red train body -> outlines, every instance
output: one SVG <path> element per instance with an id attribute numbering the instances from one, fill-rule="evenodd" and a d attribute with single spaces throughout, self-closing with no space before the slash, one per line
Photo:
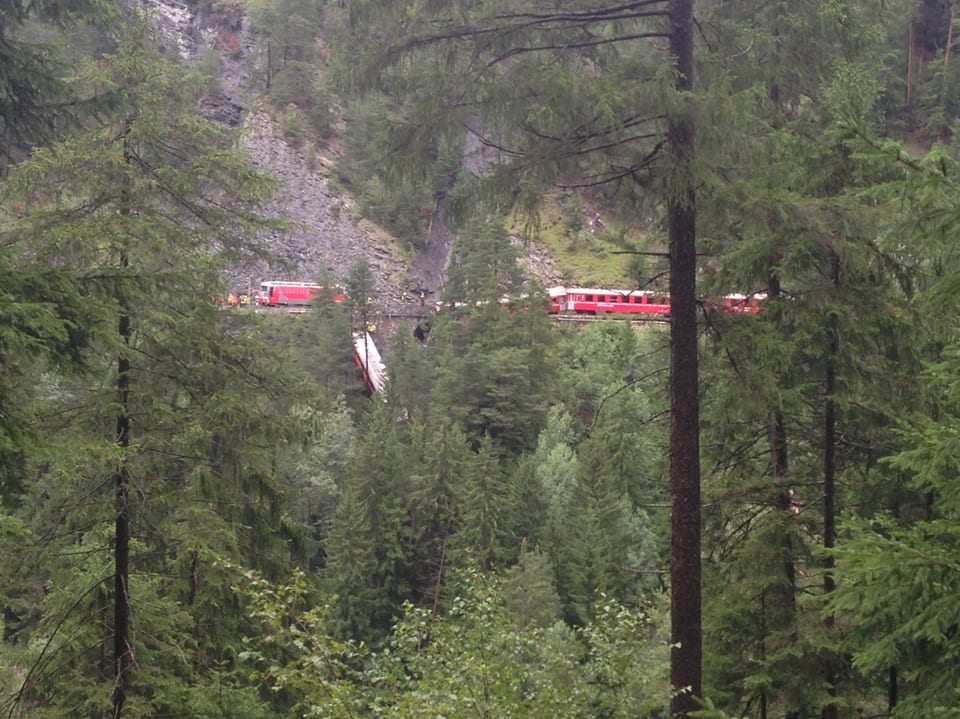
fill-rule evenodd
<path id="1" fill-rule="evenodd" d="M 646 291 L 632 291 L 590 288 L 576 288 L 554 287 L 548 290 L 550 301 L 550 313 L 555 314 L 569 313 L 597 315 L 646 315 L 670 317 L 670 298 L 665 293 Z M 706 309 L 721 308 L 728 313 L 741 313 L 754 314 L 760 311 L 764 295 L 750 295 L 732 294 L 721 297 L 718 301 L 706 301 L 704 305 Z"/>
<path id="2" fill-rule="evenodd" d="M 569 312 L 585 314 L 630 314 L 669 315 L 670 303 L 666 295 L 647 291 L 624 291 L 590 288 L 567 288 L 559 302 L 558 313 Z"/>
<path id="3" fill-rule="evenodd" d="M 256 302 L 261 305 L 274 306 L 283 305 L 287 306 L 296 305 L 306 305 L 318 298 L 325 288 L 317 284 L 298 282 L 266 281 L 261 284 L 260 291 Z M 333 301 L 338 303 L 343 302 L 345 298 L 343 290 L 337 288 L 331 289 Z"/>
<path id="4" fill-rule="evenodd" d="M 643 315 L 666 318 L 670 317 L 670 299 L 666 293 L 655 291 L 569 287 L 557 286 L 549 289 L 549 313 L 554 314 L 623 315 Z M 344 290 L 337 288 L 325 288 L 321 285 L 301 282 L 264 281 L 256 298 L 257 304 L 267 306 L 304 306 L 318 298 L 325 291 L 331 292 L 333 301 L 339 303 L 345 300 Z M 764 294 L 729 294 L 716 299 L 703 300 L 703 308 L 708 311 L 721 310 L 730 314 L 755 314 L 760 311 L 765 298 Z M 503 298 L 501 304 L 510 304 L 510 298 Z M 443 304 L 438 304 L 437 309 L 442 309 Z M 455 308 L 462 303 L 454 303 Z"/>

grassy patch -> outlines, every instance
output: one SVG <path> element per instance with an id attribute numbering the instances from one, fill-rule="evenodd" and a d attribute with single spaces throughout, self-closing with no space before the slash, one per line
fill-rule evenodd
<path id="1" fill-rule="evenodd" d="M 540 224 L 529 237 L 544 244 L 556 261 L 568 282 L 579 286 L 625 288 L 637 286 L 636 274 L 631 272 L 631 262 L 635 261 L 635 255 L 621 253 L 646 246 L 647 238 L 644 234 L 619 226 L 614 219 L 605 220 L 595 210 L 583 207 L 580 199 L 573 195 L 547 197 L 541 210 Z M 518 233 L 524 233 L 524 224 L 520 218 L 515 218 L 511 230 Z"/>

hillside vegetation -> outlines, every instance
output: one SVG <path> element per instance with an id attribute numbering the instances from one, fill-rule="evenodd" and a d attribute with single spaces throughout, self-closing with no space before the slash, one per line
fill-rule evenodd
<path id="1" fill-rule="evenodd" d="M 0 707 L 11 717 L 254 719 L 333 717 L 578 719 L 936 717 L 958 716 L 958 487 L 960 278 L 955 239 L 960 213 L 954 13 L 952 3 L 856 0 L 714 3 L 656 0 L 610 3 L 225 0 L 155 6 L 152 17 L 104 0 L 0 3 L 0 622 Z M 551 321 L 540 283 L 670 289 L 669 322 Z M 395 302 L 425 315 L 389 336 L 387 387 L 372 396 L 355 365 L 353 333 Z M 227 306 L 218 298 L 267 273 L 332 285 L 301 313 Z M 758 293 L 759 312 L 727 312 L 710 299 L 734 291 Z"/>

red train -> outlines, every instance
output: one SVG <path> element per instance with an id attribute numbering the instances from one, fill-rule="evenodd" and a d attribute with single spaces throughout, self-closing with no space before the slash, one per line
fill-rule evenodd
<path id="1" fill-rule="evenodd" d="M 548 290 L 550 301 L 549 310 L 551 314 L 626 315 L 649 315 L 667 318 L 670 314 L 670 298 L 665 292 L 642 290 L 623 290 L 556 286 Z M 330 293 L 334 302 L 339 303 L 345 301 L 345 291 L 341 288 L 326 288 L 320 284 L 280 281 L 264 281 L 255 295 L 256 304 L 264 306 L 307 306 L 325 291 Z M 728 294 L 715 300 L 704 300 L 705 309 L 722 309 L 729 313 L 741 313 L 754 314 L 760 311 L 765 295 Z M 510 304 L 510 298 L 502 298 L 501 304 Z M 436 308 L 441 310 L 444 305 L 439 303 Z M 464 303 L 452 303 L 454 308 Z"/>
<path id="2" fill-rule="evenodd" d="M 256 298 L 257 304 L 269 306 L 283 305 L 287 306 L 306 305 L 318 298 L 325 289 L 322 285 L 312 283 L 277 281 L 263 281 Z M 329 288 L 334 302 L 339 303 L 344 302 L 345 294 L 341 288 Z"/>
<path id="3" fill-rule="evenodd" d="M 670 317 L 670 300 L 668 295 L 661 292 L 636 290 L 632 291 L 590 288 L 568 288 L 559 286 L 548 289 L 551 314 L 574 313 L 596 315 L 625 314 Z M 717 301 L 705 301 L 705 307 L 719 307 L 728 312 L 754 314 L 760 311 L 764 295 L 760 294 L 748 295 L 733 294 L 723 296 Z"/>

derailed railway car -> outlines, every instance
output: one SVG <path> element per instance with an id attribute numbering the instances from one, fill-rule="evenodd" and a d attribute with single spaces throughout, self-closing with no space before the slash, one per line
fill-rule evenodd
<path id="1" fill-rule="evenodd" d="M 353 336 L 354 358 L 355 363 L 361 370 L 364 383 L 370 394 L 382 394 L 387 378 L 387 372 L 381 355 L 371 335 L 367 332 L 355 332 Z"/>

